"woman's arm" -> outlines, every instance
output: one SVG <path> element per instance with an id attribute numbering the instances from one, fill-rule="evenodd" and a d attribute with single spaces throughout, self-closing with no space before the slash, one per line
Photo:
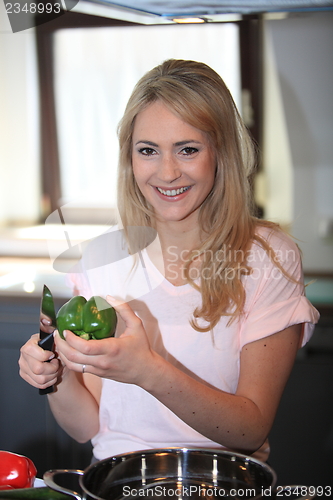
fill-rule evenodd
<path id="1" fill-rule="evenodd" d="M 302 325 L 295 325 L 285 330 L 244 346 L 241 354 L 240 367 L 240 376 L 237 390 L 235 395 L 230 394 L 201 384 L 182 372 L 176 369 L 162 359 L 156 360 L 156 369 L 154 378 L 146 380 L 143 387 L 164 404 L 185 422 L 196 430 L 210 439 L 226 447 L 249 453 L 258 449 L 264 442 L 272 426 L 280 399 L 293 365 L 298 347 Z"/>
<path id="2" fill-rule="evenodd" d="M 283 390 L 292 368 L 300 341 L 302 325 L 296 325 L 257 341 L 245 345 L 241 354 L 239 384 L 235 395 L 227 393 L 195 380 L 165 360 L 150 348 L 142 323 L 127 304 L 121 304 L 110 299 L 110 303 L 114 306 L 126 324 L 126 330 L 120 337 L 94 341 L 85 341 L 68 331 L 65 341 L 59 338 L 57 340 L 63 361 L 71 370 L 82 371 L 82 364 L 86 364 L 86 370 L 99 376 L 140 386 L 160 401 L 190 426 L 208 438 L 226 447 L 245 452 L 253 452 L 261 446 L 270 431 Z"/>
<path id="3" fill-rule="evenodd" d="M 92 439 L 97 433 L 99 429 L 99 403 L 101 388 L 101 379 L 91 374 L 84 374 L 67 370 L 60 383 L 56 386 L 57 390 L 55 392 L 48 395 L 49 404 L 52 412 L 59 425 L 65 430 L 67 434 L 80 443 L 84 443 Z"/>
<path id="4" fill-rule="evenodd" d="M 79 442 L 85 442 L 92 438 L 99 430 L 99 403 L 101 388 L 101 379 L 89 374 L 82 374 L 82 365 L 81 372 L 71 372 L 67 367 L 62 365 L 52 351 L 45 351 L 38 346 L 39 334 L 35 334 L 22 346 L 19 360 L 20 376 L 31 385 L 37 388 L 43 389 L 51 385 L 55 385 L 56 391 L 48 395 L 50 406 L 53 413 L 60 426 L 71 436 Z"/>

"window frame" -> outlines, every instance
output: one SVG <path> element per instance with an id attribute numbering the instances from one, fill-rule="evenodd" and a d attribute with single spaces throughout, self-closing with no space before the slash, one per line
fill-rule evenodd
<path id="1" fill-rule="evenodd" d="M 46 15 L 40 14 L 36 15 L 36 38 L 38 66 L 40 110 L 40 145 L 42 205 L 42 215 L 44 219 L 55 210 L 59 208 L 59 201 L 61 197 L 60 167 L 55 106 L 54 71 L 54 34 L 60 29 L 132 26 L 142 26 L 142 24 L 67 11 L 52 21 L 47 21 Z M 246 124 L 260 152 L 262 143 L 263 115 L 263 50 L 262 43 L 263 21 L 262 15 L 246 15 L 239 21 L 234 21 L 239 25 L 240 41 L 240 78 L 242 95 L 246 93 L 250 100 L 252 120 Z M 253 175 L 261 169 L 261 162 L 259 154 L 257 168 Z"/>

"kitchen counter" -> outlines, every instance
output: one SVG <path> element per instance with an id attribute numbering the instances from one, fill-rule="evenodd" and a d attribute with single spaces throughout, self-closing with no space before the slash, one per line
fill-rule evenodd
<path id="1" fill-rule="evenodd" d="M 0 296 L 5 296 L 10 297 L 14 296 L 23 298 L 28 297 L 40 297 L 45 283 L 50 289 L 55 298 L 68 298 L 73 294 L 66 284 L 66 275 L 54 270 L 49 258 L 35 258 L 13 257 L 0 257 Z"/>
<path id="2" fill-rule="evenodd" d="M 68 296 L 69 291 L 65 283 L 65 274 L 54 270 L 53 264 L 56 258 L 58 263 L 61 256 L 65 256 L 70 247 L 78 246 L 82 243 L 102 234 L 111 227 L 106 225 L 82 224 L 41 224 L 35 226 L 20 228 L 5 228 L 0 231 L 0 295 L 17 295 L 26 296 L 27 294 L 40 295 L 44 283 L 48 285 L 55 296 Z M 333 311 L 333 273 L 312 272 L 305 272 L 305 282 L 309 284 L 306 289 L 306 295 L 315 306 L 328 312 Z M 64 268 L 69 268 L 68 256 L 63 260 Z"/>
<path id="3" fill-rule="evenodd" d="M 312 273 L 310 274 L 306 273 L 305 276 L 306 291 L 306 295 L 312 304 L 320 310 L 320 312 L 331 313 L 333 316 L 333 277 L 332 273 L 327 273 L 327 275 L 321 274 Z"/>
<path id="4" fill-rule="evenodd" d="M 59 256 L 69 248 L 100 235 L 107 230 L 111 226 L 103 225 L 75 224 L 43 224 L 34 226 L 18 228 L 5 228 L 0 231 L 0 256 L 31 257 L 35 258 L 40 257 L 53 259 Z"/>
<path id="5" fill-rule="evenodd" d="M 55 297 L 65 298 L 70 296 L 71 292 L 65 284 L 65 274 L 55 270 L 53 264 L 56 260 L 58 269 L 69 269 L 76 261 L 66 254 L 70 248 L 79 249 L 80 244 L 89 240 L 105 232 L 109 227 L 105 225 L 55 224 L 45 224 L 22 228 L 11 228 L 3 229 L 0 233 L 0 296 L 40 296 L 44 283 L 48 286 Z"/>

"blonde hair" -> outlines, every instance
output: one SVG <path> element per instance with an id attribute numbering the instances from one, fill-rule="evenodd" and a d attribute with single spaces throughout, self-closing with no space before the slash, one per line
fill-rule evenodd
<path id="1" fill-rule="evenodd" d="M 216 176 L 214 186 L 199 210 L 199 227 L 204 235 L 203 242 L 193 251 L 185 265 L 185 275 L 189 283 L 201 292 L 202 304 L 193 311 L 192 326 L 199 331 L 207 331 L 213 328 L 224 314 L 233 320 L 241 314 L 245 301 L 245 293 L 241 277 L 251 271 L 246 262 L 246 255 L 253 241 L 257 240 L 271 256 L 273 251 L 266 242 L 255 233 L 258 226 L 276 227 L 272 223 L 257 219 L 254 215 L 253 199 L 249 179 L 255 165 L 255 154 L 253 142 L 239 114 L 233 99 L 222 78 L 206 64 L 194 61 L 170 59 L 145 74 L 135 86 L 118 129 L 120 150 L 118 184 L 118 206 L 120 218 L 125 229 L 129 226 L 151 226 L 153 222 L 153 210 L 140 191 L 134 178 L 131 161 L 132 137 L 136 115 L 155 101 L 160 101 L 187 123 L 207 134 L 216 156 Z M 201 267 L 205 269 L 205 279 L 201 280 L 199 286 L 190 275 L 191 264 L 199 254 L 202 258 Z M 202 318 L 208 323 L 208 327 L 199 327 L 197 319 Z M 222 248 L 227 249 L 223 259 L 217 258 Z"/>

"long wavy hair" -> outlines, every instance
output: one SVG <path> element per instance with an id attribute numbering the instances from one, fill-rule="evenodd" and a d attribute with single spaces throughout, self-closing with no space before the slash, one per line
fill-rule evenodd
<path id="1" fill-rule="evenodd" d="M 246 263 L 247 253 L 253 241 L 257 240 L 273 259 L 274 253 L 266 241 L 256 233 L 257 226 L 276 227 L 273 223 L 261 220 L 254 216 L 254 203 L 249 180 L 255 166 L 256 156 L 253 142 L 239 114 L 233 99 L 222 78 L 206 64 L 194 61 L 169 59 L 145 74 L 135 86 L 118 129 L 120 149 L 118 183 L 118 208 L 121 222 L 125 230 L 129 226 L 154 226 L 154 211 L 139 189 L 133 174 L 132 163 L 132 136 L 136 116 L 148 106 L 156 101 L 160 101 L 185 122 L 206 134 L 215 153 L 216 161 L 216 176 L 213 188 L 199 209 L 198 221 L 203 237 L 197 248 L 192 251 L 185 265 L 185 276 L 188 282 L 201 293 L 202 304 L 193 311 L 192 326 L 199 331 L 207 331 L 213 328 L 223 315 L 228 315 L 232 321 L 242 313 L 245 301 L 245 293 L 241 278 L 252 271 Z M 201 260 L 201 268 L 205 270 L 204 279 L 198 280 L 191 277 L 191 265 L 199 256 Z M 198 318 L 202 318 L 209 324 L 205 327 L 199 326 Z"/>

